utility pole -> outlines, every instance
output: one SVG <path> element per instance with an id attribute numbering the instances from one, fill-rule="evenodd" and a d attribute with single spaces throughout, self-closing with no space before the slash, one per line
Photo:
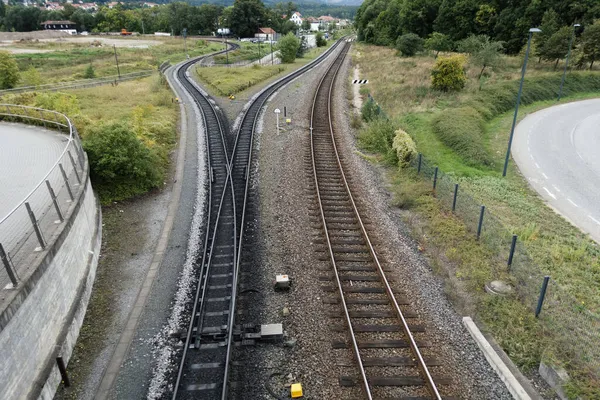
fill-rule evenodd
<path id="1" fill-rule="evenodd" d="M 116 46 L 114 44 L 113 46 L 114 52 L 116 63 L 118 75 L 119 81 L 120 79 L 120 71 L 119 67 L 117 54 L 116 50 Z"/>
<path id="2" fill-rule="evenodd" d="M 575 30 L 576 28 L 582 26 L 579 24 L 574 24 L 572 33 L 569 44 L 568 51 L 566 58 L 565 68 L 564 69 L 563 73 L 559 92 L 557 101 L 560 101 L 562 94 L 564 84 L 566 77 L 566 73 L 568 68 L 569 58 L 575 34 Z"/>
<path id="3" fill-rule="evenodd" d="M 515 129 L 520 101 L 523 87 L 524 80 L 530 48 L 531 41 L 533 33 L 541 32 L 541 30 L 537 28 L 531 28 L 529 31 L 529 35 L 527 45 L 527 49 L 525 54 L 524 63 L 522 69 L 522 73 L 516 104 L 508 145 L 503 171 L 503 177 L 505 177 L 507 173 L 507 169 L 510 155 L 511 147 Z"/>
<path id="4" fill-rule="evenodd" d="M 141 22 L 143 34 L 144 35 L 145 35 L 144 22 L 142 17 Z"/>
<path id="5" fill-rule="evenodd" d="M 272 44 L 273 44 L 274 35 L 272 33 L 272 37 L 270 41 L 271 51 L 271 57 L 272 65 L 274 65 L 273 54 L 273 48 Z"/>

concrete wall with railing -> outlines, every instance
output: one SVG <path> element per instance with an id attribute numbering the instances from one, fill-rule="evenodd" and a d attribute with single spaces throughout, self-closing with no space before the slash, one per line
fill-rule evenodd
<path id="1" fill-rule="evenodd" d="M 22 201 L 7 216 L 0 216 L 0 270 L 4 271 L 0 279 L 0 392 L 3 398 L 36 398 L 51 399 L 62 379 L 58 364 L 67 364 L 70 357 L 81 327 L 94 281 L 101 243 L 101 211 L 89 180 L 89 164 L 76 131 L 70 120 L 62 114 L 30 107 L 0 105 L 0 121 L 19 122 L 62 131 L 66 139 L 63 152 L 49 171 Z"/>

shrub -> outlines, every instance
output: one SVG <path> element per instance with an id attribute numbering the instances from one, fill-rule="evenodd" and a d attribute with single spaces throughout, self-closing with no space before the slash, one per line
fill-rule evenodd
<path id="1" fill-rule="evenodd" d="M 491 157 L 486 149 L 483 138 L 485 130 L 485 120 L 479 112 L 471 107 L 450 108 L 441 112 L 433 119 L 432 124 L 433 131 L 444 144 L 452 149 L 470 165 L 492 165 Z"/>
<path id="2" fill-rule="evenodd" d="M 358 140 L 361 147 L 369 151 L 383 155 L 387 162 L 395 165 L 398 161 L 396 154 L 392 146 L 395 135 L 396 127 L 394 123 L 385 117 L 378 117 L 373 120 L 364 127 L 359 133 Z"/>
<path id="3" fill-rule="evenodd" d="M 281 59 L 282 63 L 293 63 L 296 57 L 297 52 L 300 45 L 300 41 L 290 32 L 281 39 L 280 39 L 278 44 L 279 52 L 277 56 Z"/>
<path id="4" fill-rule="evenodd" d="M 21 73 L 21 78 L 23 85 L 28 86 L 33 86 L 37 87 L 37 86 L 41 85 L 42 81 L 39 71 L 34 67 L 32 65 L 30 68 L 25 71 Z"/>
<path id="5" fill-rule="evenodd" d="M 435 57 L 436 59 L 441 51 L 450 51 L 453 45 L 452 41 L 448 36 L 438 32 L 434 32 L 425 40 L 424 44 L 425 48 L 431 51 L 435 51 Z"/>
<path id="6" fill-rule="evenodd" d="M 456 55 L 454 56 L 438 58 L 431 72 L 432 80 L 432 88 L 443 91 L 449 91 L 453 90 L 458 91 L 464 88 L 467 80 L 464 65 L 465 67 L 465 57 Z"/>
<path id="7" fill-rule="evenodd" d="M 141 194 L 161 184 L 163 175 L 160 165 L 160 157 L 152 150 L 145 146 L 126 123 L 120 122 L 114 122 L 90 127 L 83 142 L 84 148 L 88 155 L 90 167 L 90 174 L 92 181 L 99 193 L 102 201 L 121 200 Z"/>
<path id="8" fill-rule="evenodd" d="M 379 117 L 381 113 L 381 109 L 378 104 L 374 101 L 372 97 L 369 96 L 367 100 L 363 105 L 361 110 L 361 114 L 364 121 L 369 122 Z"/>
<path id="9" fill-rule="evenodd" d="M 408 33 L 399 37 L 396 42 L 396 49 L 400 51 L 404 56 L 414 56 L 418 52 L 423 50 L 424 40 L 416 34 L 412 33 Z"/>
<path id="10" fill-rule="evenodd" d="M 396 155 L 398 159 L 398 164 L 401 169 L 409 165 L 410 161 L 415 157 L 417 153 L 416 146 L 414 142 L 410 136 L 403 129 L 399 129 L 395 132 L 395 136 L 393 140 L 392 147 L 396 151 Z"/>
<path id="11" fill-rule="evenodd" d="M 92 79 L 96 77 L 94 68 L 92 64 L 90 63 L 88 67 L 86 69 L 83 76 L 86 79 Z"/>
<path id="12" fill-rule="evenodd" d="M 318 32 L 316 35 L 316 43 L 317 47 L 323 47 L 327 45 L 327 41 L 324 36 L 322 32 Z"/>
<path id="13" fill-rule="evenodd" d="M 19 68 L 14 56 L 9 53 L 5 51 L 0 51 L 0 89 L 8 89 L 12 88 L 16 86 L 20 79 Z"/>
<path id="14" fill-rule="evenodd" d="M 45 92 L 41 93 L 36 93 L 34 100 L 34 106 L 63 113 L 72 116 L 80 113 L 79 102 L 76 95 L 58 92 Z"/>

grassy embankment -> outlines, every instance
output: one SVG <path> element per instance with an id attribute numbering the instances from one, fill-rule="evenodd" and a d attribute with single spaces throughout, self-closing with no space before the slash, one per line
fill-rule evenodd
<path id="1" fill-rule="evenodd" d="M 333 44 L 333 41 L 329 41 L 327 47 L 315 48 L 311 49 L 301 58 L 297 58 L 294 63 L 288 64 L 264 65 L 255 65 L 239 67 L 222 67 L 196 68 L 195 73 L 195 77 L 200 81 L 208 86 L 210 91 L 219 96 L 228 96 L 232 94 L 237 94 L 257 84 L 270 79 L 276 79 L 301 67 L 314 59 Z"/>
<path id="2" fill-rule="evenodd" d="M 467 87 L 460 93 L 440 93 L 430 88 L 430 71 L 435 61 L 433 57 L 398 58 L 394 50 L 358 44 L 354 50 L 354 60 L 361 70 L 361 78 L 369 79 L 368 89 L 397 127 L 401 127 L 413 137 L 421 153 L 460 184 L 461 190 L 486 206 L 509 231 L 519 235 L 520 245 L 524 245 L 542 273 L 550 275 L 566 294 L 576 300 L 575 307 L 567 312 L 598 314 L 600 305 L 597 289 L 600 279 L 600 254 L 596 244 L 544 204 L 511 162 L 507 179 L 501 176 L 520 69 L 521 58 L 507 57 L 503 66 L 487 77 L 480 91 L 476 68 L 469 68 Z M 396 200 L 415 237 L 430 257 L 434 268 L 448 278 L 449 296 L 460 301 L 467 311 L 476 314 L 515 362 L 526 371 L 536 368 L 542 358 L 564 365 L 574 378 L 567 389 L 571 395 L 592 398 L 600 395 L 598 377 L 590 366 L 594 361 L 573 359 L 563 346 L 570 338 L 571 333 L 564 325 L 558 326 L 543 315 L 537 320 L 531 311 L 532 304 L 523 304 L 516 296 L 503 299 L 493 298 L 483 293 L 483 285 L 493 279 L 502 278 L 511 281 L 510 274 L 497 272 L 506 270 L 506 259 L 500 259 L 496 250 L 476 241 L 464 221 L 453 215 L 432 195 L 431 184 L 415 176 L 414 171 L 388 168 L 387 173 L 396 194 Z M 528 67 L 520 118 L 536 110 L 556 104 L 554 97 L 560 81 L 560 72 L 553 72 L 553 65 L 532 61 Z M 567 77 L 567 101 L 597 97 L 600 91 L 600 74 L 575 72 Z M 369 143 L 368 133 L 363 130 L 358 142 Z M 381 154 L 375 158 L 383 163 L 390 158 Z M 582 346 L 598 346 L 598 342 L 576 344 Z M 565 306 L 549 302 L 547 308 Z M 532 287 L 539 291 L 539 282 L 535 282 Z"/>
<path id="3" fill-rule="evenodd" d="M 92 64 L 96 77 L 100 77 L 117 75 L 117 70 L 113 48 L 110 44 L 99 47 L 91 46 L 87 43 L 58 42 L 18 42 L 15 47 L 27 49 L 52 50 L 48 52 L 24 54 L 14 54 L 22 73 L 31 67 L 35 67 L 40 75 L 42 84 L 84 79 L 84 71 Z M 160 38 L 151 37 L 142 39 L 162 42 L 160 44 L 150 45 L 146 48 L 124 47 L 117 46 L 120 73 L 123 74 L 145 70 L 155 69 L 164 61 L 169 60 L 174 63 L 185 59 L 185 55 L 183 39 L 178 37 Z M 222 44 L 198 39 L 187 39 L 188 52 L 191 57 L 205 54 L 222 49 Z M 136 38 L 120 39 L 121 41 L 135 45 Z M 19 86 L 27 86 L 29 82 L 21 81 Z M 96 38 L 102 42 L 103 37 Z M 90 41 L 96 39 L 90 36 Z M 111 36 L 110 40 L 117 40 Z"/>

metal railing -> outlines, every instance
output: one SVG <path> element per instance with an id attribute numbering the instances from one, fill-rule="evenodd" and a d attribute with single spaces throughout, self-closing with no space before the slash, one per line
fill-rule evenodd
<path id="1" fill-rule="evenodd" d="M 20 122 L 60 131 L 64 136 L 64 147 L 52 166 L 24 198 L 5 215 L 0 215 L 0 290 L 17 287 L 20 281 L 19 275 L 28 265 L 28 260 L 33 253 L 47 249 L 55 234 L 63 225 L 71 207 L 75 205 L 81 190 L 85 187 L 88 177 L 86 158 L 77 130 L 66 115 L 53 111 L 27 106 L 0 104 L 0 121 L 9 122 Z M 12 190 L 8 186 L 1 190 Z"/>

